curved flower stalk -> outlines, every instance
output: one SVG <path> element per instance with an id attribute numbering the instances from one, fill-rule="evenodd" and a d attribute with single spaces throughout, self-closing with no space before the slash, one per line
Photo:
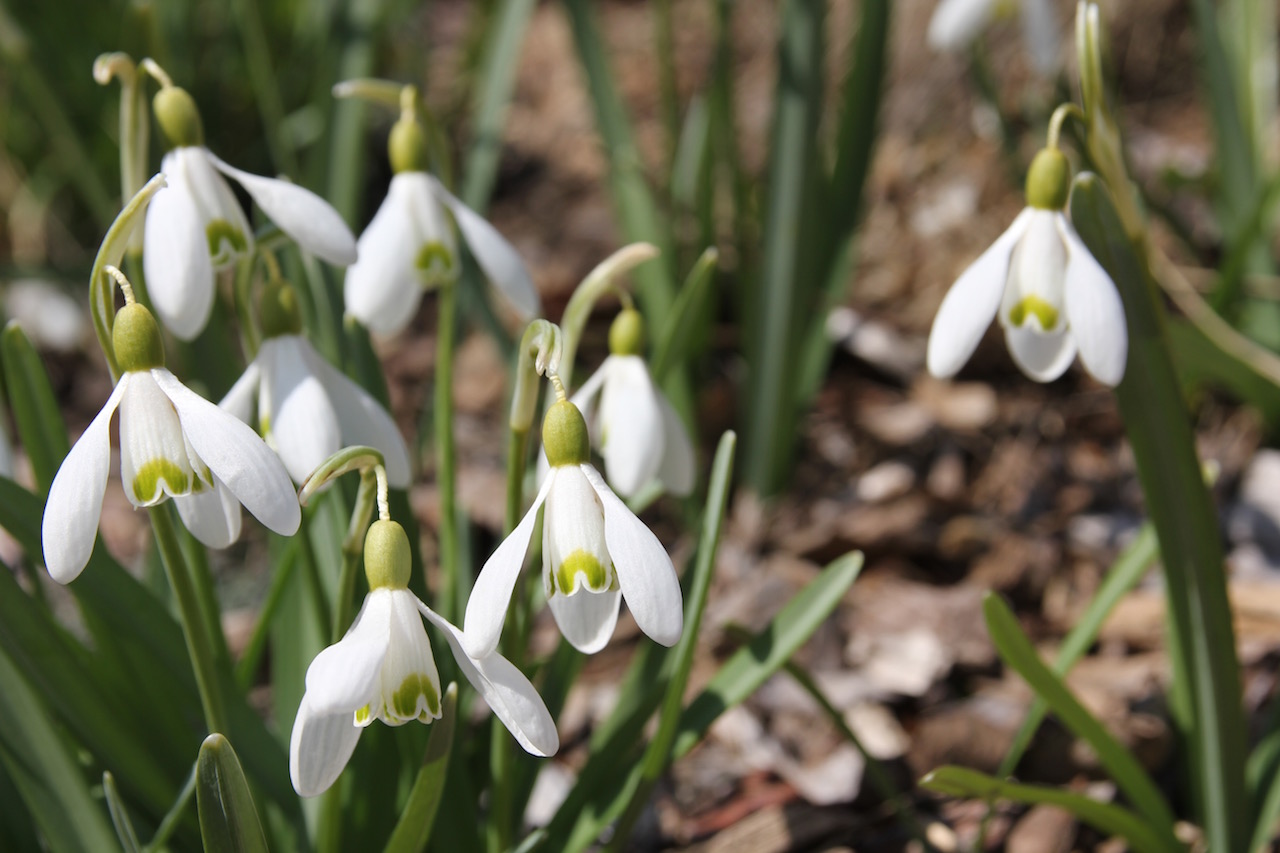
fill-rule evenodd
<path id="1" fill-rule="evenodd" d="M 539 757 L 556 753 L 559 743 L 554 721 L 531 683 L 517 668 L 499 654 L 477 659 L 466 652 L 462 632 L 427 606 L 406 588 L 410 574 L 409 541 L 401 525 L 388 519 L 383 482 L 380 497 L 380 520 L 371 525 L 364 542 L 365 564 L 370 590 L 358 615 L 343 639 L 319 653 L 306 673 L 306 691 L 295 719 L 290 742 L 290 774 L 295 789 L 303 796 L 316 796 L 330 787 L 344 769 L 362 732 L 375 718 L 395 727 L 415 719 L 426 724 L 441 716 L 441 684 L 422 618 L 443 632 L 460 670 L 526 751 Z"/>
<path id="2" fill-rule="evenodd" d="M 1052 74 L 1060 65 L 1059 32 L 1049 0 L 940 0 L 930 21 L 927 32 L 927 43 L 934 49 L 953 52 L 965 51 L 986 27 L 999 17 L 1010 15 L 1016 10 L 1019 15 L 1026 49 L 1034 67 L 1042 75 Z"/>
<path id="3" fill-rule="evenodd" d="M 693 446 L 683 421 L 655 383 L 641 354 L 644 334 L 643 318 L 635 308 L 626 308 L 614 319 L 609 336 L 610 354 L 572 398 L 588 423 L 593 446 L 602 454 L 607 481 L 621 495 L 630 498 L 655 480 L 672 493 L 685 496 L 693 490 L 695 469 Z"/>
<path id="4" fill-rule="evenodd" d="M 927 358 L 929 372 L 942 379 L 956 374 L 976 348 L 992 319 L 998 314 L 1012 358 L 1027 376 L 1042 383 L 1061 377 L 1078 352 L 1088 373 L 1111 387 L 1123 379 L 1127 356 L 1127 330 L 1123 306 L 1114 283 L 1085 247 L 1064 213 L 1070 186 L 1070 168 L 1064 155 L 1055 147 L 1056 133 L 1051 133 L 1051 145 L 1037 155 L 1027 176 L 1027 206 L 1008 228 L 956 281 L 942 302 L 930 333 Z"/>
<path id="5" fill-rule="evenodd" d="M 300 524 L 300 507 L 282 463 L 250 428 L 190 390 L 165 368 L 159 329 L 149 310 L 133 301 L 132 290 L 116 268 L 107 267 L 126 293 L 126 306 L 116 315 L 112 331 L 113 345 L 121 375 L 109 399 L 68 454 L 52 483 L 41 527 L 45 564 L 55 581 L 66 584 L 79 575 L 92 553 L 110 462 L 110 421 L 119 408 L 121 473 L 126 496 L 134 506 L 149 507 L 173 497 L 185 525 L 203 544 L 220 549 L 237 540 L 241 526 L 240 503 L 270 529 L 286 536 L 294 533 Z"/>
<path id="6" fill-rule="evenodd" d="M 371 330 L 384 335 L 396 335 L 409 324 L 425 290 L 455 281 L 458 274 L 458 259 L 454 223 L 491 284 L 526 320 L 540 312 L 539 296 L 516 250 L 482 217 L 449 192 L 438 179 L 426 171 L 427 159 L 425 134 L 417 114 L 417 90 L 410 86 L 402 90 L 402 115 L 393 128 L 389 141 L 389 154 L 394 174 L 386 197 L 358 241 L 359 259 L 348 269 L 344 289 L 346 311 Z"/>
<path id="7" fill-rule="evenodd" d="M 224 177 L 232 178 L 244 188 L 265 214 L 303 249 L 332 264 L 346 267 L 356 261 L 356 240 L 339 213 L 315 193 L 286 181 L 255 175 L 230 166 L 204 147 L 203 127 L 194 101 L 186 91 L 174 85 L 155 63 L 148 59 L 141 64 L 163 84 L 153 100 L 153 111 L 173 149 L 164 155 L 161 168 L 168 180 L 168 186 L 155 195 L 146 214 L 144 243 L 144 268 L 152 304 L 167 328 L 184 341 L 196 337 L 208 321 L 214 299 L 214 272 L 234 265 L 240 259 L 252 255 L 254 235 L 243 210 Z"/>
<path id="8" fill-rule="evenodd" d="M 371 395 L 327 362 L 303 334 L 295 290 L 285 282 L 269 284 L 259 304 L 264 338 L 256 356 L 219 405 L 245 423 L 251 423 L 256 398 L 260 431 L 296 483 L 302 484 L 314 469 L 344 446 L 368 445 L 382 452 L 390 484 L 398 488 L 408 487 L 411 475 L 410 457 L 405 442 L 390 415 Z"/>
<path id="9" fill-rule="evenodd" d="M 621 600 L 624 596 L 640 629 L 660 644 L 673 646 L 682 634 L 683 608 L 679 583 L 671 559 L 657 538 L 614 493 L 589 463 L 589 442 L 586 423 L 576 405 L 566 400 L 557 376 L 552 375 L 560 400 L 549 409 L 543 424 L 543 441 L 552 468 L 529 511 L 483 566 L 467 604 L 464 626 L 468 652 L 477 658 L 494 654 L 517 577 L 529 547 L 539 509 L 545 504 L 543 531 L 543 584 L 548 604 L 565 638 L 584 654 L 602 650 L 614 630 Z"/>

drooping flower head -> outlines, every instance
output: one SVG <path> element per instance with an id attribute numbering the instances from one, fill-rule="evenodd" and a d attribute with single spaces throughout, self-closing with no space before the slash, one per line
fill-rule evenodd
<path id="1" fill-rule="evenodd" d="M 426 289 L 455 281 L 460 269 L 454 223 L 489 281 L 524 318 L 534 317 L 540 309 L 539 296 L 516 250 L 482 217 L 454 196 L 429 172 L 425 131 L 418 116 L 416 88 L 406 86 L 402 92 L 402 114 L 389 135 L 389 156 L 394 174 L 386 198 L 359 239 L 359 259 L 348 269 L 344 289 L 346 311 L 375 333 L 394 336 L 408 325 Z"/>
<path id="2" fill-rule="evenodd" d="M 586 423 L 577 407 L 563 398 L 563 388 L 556 387 L 560 400 L 549 409 L 543 423 L 543 444 L 551 467 L 530 510 L 483 566 L 467 603 L 464 627 L 470 653 L 478 657 L 490 654 L 496 649 L 510 598 L 529 546 L 539 509 L 545 504 L 543 531 L 543 584 L 548 604 L 565 638 L 582 652 L 593 653 L 602 649 L 614 631 L 621 600 L 625 598 L 640 629 L 656 641 L 669 647 L 679 641 L 683 626 L 682 597 L 672 561 L 657 538 L 614 493 L 589 463 L 589 439 Z"/>
<path id="3" fill-rule="evenodd" d="M 259 427 L 268 444 L 277 452 L 293 480 L 300 485 L 319 464 L 345 446 L 364 445 L 373 447 L 382 452 L 390 485 L 406 488 L 410 481 L 410 460 L 406 445 L 390 415 L 371 395 L 328 363 L 304 335 L 295 288 L 280 280 L 266 286 L 258 307 L 264 337 L 257 355 L 219 405 L 245 422 L 250 424 L 256 397 Z"/>
<path id="4" fill-rule="evenodd" d="M 1123 379 L 1127 355 L 1127 330 L 1123 306 L 1114 283 L 1086 248 L 1064 213 L 1070 190 L 1070 168 L 1064 155 L 1053 146 L 1039 152 L 1026 178 L 1028 205 L 994 244 L 964 271 L 946 295 L 933 324 L 927 352 L 928 371 L 943 379 L 956 374 L 975 350 L 991 320 L 998 314 L 1012 358 L 1028 377 L 1044 383 L 1060 377 L 1078 352 L 1088 373 L 1112 387 Z"/>
<path id="5" fill-rule="evenodd" d="M 165 366 L 163 347 L 155 319 L 145 307 L 132 301 L 132 292 L 120 276 L 128 304 L 116 315 L 112 331 L 112 343 L 121 375 L 109 399 L 64 459 L 51 487 L 42 524 L 44 559 L 51 576 L 60 583 L 69 583 L 83 570 L 92 552 L 110 464 L 110 422 L 119 409 L 121 475 L 126 496 L 137 507 L 149 507 L 173 497 L 185 526 L 204 544 L 217 548 L 227 547 L 240 536 L 240 503 L 271 530 L 289 536 L 299 528 L 300 510 L 292 485 L 278 458 L 251 429 L 184 386 Z"/>
<path id="6" fill-rule="evenodd" d="M 370 591 L 356 619 L 342 640 L 322 651 L 310 664 L 306 676 L 306 691 L 295 719 L 290 742 L 290 772 L 294 787 L 302 796 L 315 796 L 330 787 L 347 764 L 363 729 L 377 719 L 396 727 L 414 719 L 427 724 L 441 715 L 441 684 L 423 622 L 424 617 L 443 633 L 461 671 L 526 751 L 539 756 L 554 754 L 559 744 L 554 722 L 534 687 L 516 667 L 498 654 L 479 659 L 468 656 L 459 630 L 420 601 L 407 587 L 410 575 L 409 541 L 401 525 L 384 517 L 369 527 L 364 546 L 365 565 Z"/>
<path id="7" fill-rule="evenodd" d="M 145 221 L 144 264 L 150 297 L 164 325 L 183 341 L 193 339 L 207 324 L 214 298 L 214 273 L 253 253 L 254 235 L 242 207 L 222 175 L 235 179 L 274 223 L 305 250 L 330 263 L 344 267 L 356 261 L 356 240 L 338 212 L 313 192 L 286 181 L 250 174 L 226 164 L 204 146 L 203 126 L 194 100 L 186 90 L 173 85 L 155 63 L 145 59 L 143 63 L 163 84 L 153 100 L 153 110 L 163 132 L 173 147 L 162 159 L 162 169 L 169 182 L 151 201 Z"/>

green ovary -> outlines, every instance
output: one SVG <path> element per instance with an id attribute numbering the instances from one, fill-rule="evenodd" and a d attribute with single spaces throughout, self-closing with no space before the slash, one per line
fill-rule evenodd
<path id="1" fill-rule="evenodd" d="M 428 676 L 423 673 L 411 673 L 402 683 L 392 696 L 392 708 L 396 721 L 405 721 L 416 718 L 423 723 L 440 716 L 439 695 Z M 425 697 L 427 711 L 419 712 L 419 697 Z"/>
<path id="2" fill-rule="evenodd" d="M 1012 308 L 1009 317 L 1010 323 L 1016 327 L 1024 326 L 1032 315 L 1036 317 L 1042 330 L 1049 331 L 1056 327 L 1059 317 L 1059 313 L 1057 309 L 1046 301 L 1039 297 L 1033 295 L 1025 297 Z"/>
<path id="3" fill-rule="evenodd" d="M 555 570 L 555 590 L 566 595 L 571 594 L 575 591 L 578 575 L 582 576 L 585 588 L 593 592 L 602 592 L 607 590 L 612 582 L 612 572 L 600 563 L 596 557 L 580 549 L 568 555 Z"/>
<path id="4" fill-rule="evenodd" d="M 445 245 L 438 241 L 431 241 L 424 244 L 419 251 L 415 260 L 415 266 L 428 284 L 434 284 L 439 279 L 445 278 L 452 274 L 454 266 L 453 254 Z"/>
<path id="5" fill-rule="evenodd" d="M 176 463 L 167 459 L 159 458 L 151 460 L 139 467 L 133 481 L 133 492 L 138 501 L 144 505 L 153 503 L 161 497 L 161 481 L 167 486 L 168 493 L 172 495 L 184 495 L 191 491 L 191 477 Z"/>
<path id="6" fill-rule="evenodd" d="M 227 221 L 222 219 L 216 219 L 210 221 L 206 226 L 206 234 L 209 252 L 215 266 L 228 262 L 233 256 L 247 252 L 247 243 L 244 233 Z M 230 246 L 230 251 L 223 252 L 224 243 Z"/>

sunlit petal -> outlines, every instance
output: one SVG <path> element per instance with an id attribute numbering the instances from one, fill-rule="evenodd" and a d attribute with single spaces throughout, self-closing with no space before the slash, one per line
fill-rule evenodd
<path id="1" fill-rule="evenodd" d="M 347 764 L 358 741 L 362 729 L 354 725 L 352 712 L 317 714 L 304 696 L 293 725 L 290 741 L 290 774 L 293 786 L 299 795 L 313 798 L 331 787 Z"/>
<path id="2" fill-rule="evenodd" d="M 579 651 L 585 654 L 596 654 L 606 646 L 616 627 L 622 596 L 620 590 L 607 590 L 603 592 L 592 592 L 584 589 L 580 589 L 570 596 L 555 594 L 547 598 L 548 605 L 564 638 Z"/>
<path id="3" fill-rule="evenodd" d="M 371 590 L 352 626 L 339 642 L 326 648 L 315 657 L 306 673 L 306 696 L 314 711 L 320 714 L 344 712 L 350 714 L 370 703 L 378 692 L 382 666 L 387 654 L 391 636 L 392 591 L 386 588 Z"/>
<path id="4" fill-rule="evenodd" d="M 219 403 L 219 407 L 231 414 L 246 424 L 252 423 L 254 405 L 257 399 L 261 374 L 258 359 L 248 365 L 244 372 Z"/>
<path id="5" fill-rule="evenodd" d="M 1087 249 L 1071 225 L 1063 218 L 1060 228 L 1068 249 L 1065 306 L 1071 333 L 1085 367 L 1096 379 L 1110 386 L 1118 385 L 1125 373 L 1127 356 L 1127 329 L 1124 308 L 1115 284 Z"/>
<path id="6" fill-rule="evenodd" d="M 696 460 L 693 444 L 684 422 L 659 389 L 657 395 L 663 422 L 664 446 L 661 463 L 657 475 L 658 479 L 669 492 L 679 496 L 685 496 L 691 493 L 695 484 L 696 470 Z"/>
<path id="7" fill-rule="evenodd" d="M 271 428 L 277 452 L 294 483 L 303 483 L 313 470 L 343 446 L 337 415 L 320 378 L 313 373 L 304 353 L 311 345 L 299 335 L 282 335 L 263 341 L 259 355 L 264 371 L 272 375 L 269 383 Z"/>
<path id="8" fill-rule="evenodd" d="M 175 504 L 185 526 L 198 540 L 208 547 L 218 549 L 225 548 L 238 540 L 241 529 L 241 507 L 236 497 L 214 476 L 212 485 L 205 485 L 198 491 L 185 496 L 175 498 Z"/>
<path id="9" fill-rule="evenodd" d="M 612 356 L 613 363 L 601 393 L 598 423 L 598 438 L 608 480 L 620 494 L 630 498 L 654 479 L 662 461 L 664 433 L 662 415 L 654 386 L 647 367 L 639 356 Z"/>
<path id="10" fill-rule="evenodd" d="M 196 477 L 177 412 L 150 372 L 140 371 L 132 374 L 120 405 L 120 437 L 121 477 L 126 497 L 136 506 L 152 506 L 169 497 L 188 494 L 192 491 Z"/>
<path id="11" fill-rule="evenodd" d="M 149 204 L 145 218 L 143 267 L 153 307 L 165 326 L 182 340 L 191 340 L 204 328 L 210 316 L 214 297 L 214 273 L 207 245 L 204 226 L 189 187 L 181 172 L 167 173 L 168 185 L 157 192 Z M 172 153 L 165 156 L 165 165 L 171 168 L 177 164 Z"/>
<path id="12" fill-rule="evenodd" d="M 412 319 L 423 293 L 414 265 L 417 242 L 408 196 L 412 186 L 400 182 L 398 176 L 393 179 L 387 196 L 359 239 L 359 258 L 347 271 L 344 286 L 345 311 L 372 331 L 385 335 L 394 335 L 404 329 Z"/>

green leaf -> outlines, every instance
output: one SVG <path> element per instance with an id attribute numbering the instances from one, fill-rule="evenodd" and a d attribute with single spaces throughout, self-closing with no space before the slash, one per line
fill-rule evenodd
<path id="1" fill-rule="evenodd" d="M 1280 389 L 1271 378 L 1261 373 L 1247 362 L 1222 349 L 1191 321 L 1181 317 L 1170 318 L 1168 329 L 1172 353 L 1182 387 L 1189 392 L 1207 386 L 1224 391 L 1236 399 L 1255 407 L 1270 427 L 1280 424 Z"/>
<path id="2" fill-rule="evenodd" d="M 457 683 L 451 683 L 445 692 L 442 704 L 442 716 L 432 724 L 430 738 L 423 761 L 409 795 L 408 801 L 385 848 L 385 853 L 416 853 L 425 849 L 431 835 L 446 779 L 456 717 L 457 695 Z"/>
<path id="3" fill-rule="evenodd" d="M 107 802 L 111 819 L 121 846 L 126 853 L 139 853 L 140 847 L 136 832 L 129 817 L 126 806 L 115 783 L 114 776 L 108 771 L 104 771 L 102 780 L 104 796 Z"/>
<path id="4" fill-rule="evenodd" d="M 654 379 L 661 383 L 674 367 L 684 361 L 696 337 L 696 332 L 718 260 L 718 251 L 713 247 L 707 247 L 691 270 L 676 300 L 670 315 L 657 337 L 650 366 Z"/>
<path id="5" fill-rule="evenodd" d="M 212 733 L 205 739 L 200 749 L 197 764 L 197 805 L 205 853 L 266 853 L 268 848 L 249 787 L 236 754 L 229 741 L 220 733 Z"/>
<path id="6" fill-rule="evenodd" d="M 93 853 L 120 849 L 115 835 L 99 803 L 94 801 L 70 750 L 51 725 L 47 711 L 20 675 L 7 654 L 0 653 L 0 718 L 5 722 L 0 728 L 0 759 L 40 830 L 53 850 Z"/>
<path id="7" fill-rule="evenodd" d="M 19 324 L 12 320 L 0 335 L 0 348 L 11 409 L 17 426 L 18 436 L 32 465 L 37 487 L 46 496 L 63 458 L 69 451 L 66 429 L 47 376 L 36 352 Z"/>
<path id="8" fill-rule="evenodd" d="M 947 796 L 989 800 L 1001 798 L 1032 805 L 1052 805 L 1062 808 L 1102 832 L 1123 838 L 1139 853 L 1175 853 L 1186 849 L 1171 836 L 1163 837 L 1140 817 L 1121 807 L 1055 788 L 1005 782 L 970 769 L 947 765 L 934 771 L 921 779 L 920 786 Z"/>
<path id="9" fill-rule="evenodd" d="M 1044 664 L 1029 640 L 1022 632 L 1012 611 L 997 594 L 989 593 L 984 597 L 983 611 L 990 636 L 1005 663 L 1019 673 L 1072 733 L 1084 740 L 1093 748 L 1100 762 L 1144 819 L 1161 835 L 1173 838 L 1173 815 L 1159 791 L 1138 762 L 1075 698 L 1062 680 Z"/>

